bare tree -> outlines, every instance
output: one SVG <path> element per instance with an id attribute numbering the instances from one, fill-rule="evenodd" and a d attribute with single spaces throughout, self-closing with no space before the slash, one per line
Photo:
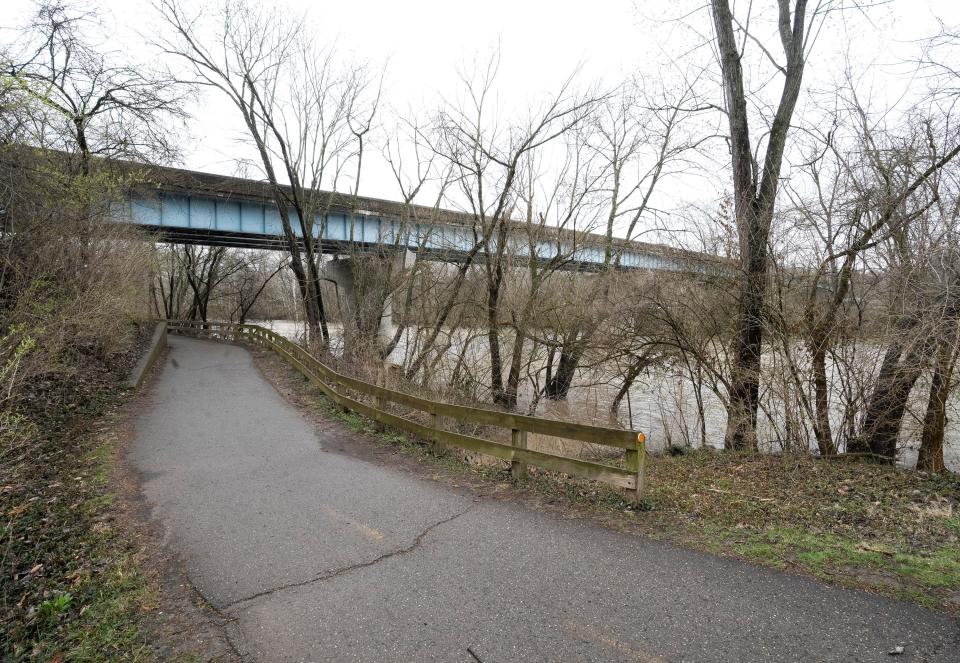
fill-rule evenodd
<path id="1" fill-rule="evenodd" d="M 380 350 L 380 358 L 385 359 L 394 351 L 411 323 L 411 314 L 418 274 L 422 265 L 421 255 L 430 239 L 430 232 L 419 232 L 419 227 L 428 227 L 430 222 L 438 218 L 440 206 L 450 182 L 449 169 L 441 173 L 436 173 L 437 154 L 431 148 L 424 135 L 424 129 L 415 121 L 404 121 L 399 123 L 384 147 L 383 153 L 398 187 L 403 205 L 403 214 L 394 243 L 394 251 L 405 251 L 415 233 L 419 233 L 412 263 L 403 275 L 403 298 L 399 305 L 399 322 L 392 337 Z M 423 208 L 413 205 L 414 201 L 429 182 L 436 183 L 437 194 L 432 205 L 426 213 Z"/>
<path id="2" fill-rule="evenodd" d="M 270 188 L 280 219 L 309 328 L 328 344 L 329 339 L 321 287 L 321 274 L 323 223 L 331 201 L 319 189 L 325 183 L 335 189 L 345 168 L 355 159 L 358 169 L 361 163 L 351 114 L 359 105 L 358 99 L 366 87 L 363 76 L 355 70 L 340 72 L 335 65 L 334 52 L 315 49 L 306 33 L 305 21 L 280 16 L 242 0 L 225 0 L 217 12 L 217 25 L 207 25 L 177 0 L 158 0 L 156 8 L 175 36 L 161 42 L 162 49 L 186 62 L 196 83 L 221 91 L 240 112 Z"/>
<path id="3" fill-rule="evenodd" d="M 287 268 L 286 257 L 279 257 L 271 252 L 254 252 L 246 257 L 245 264 L 232 275 L 225 279 L 224 287 L 227 299 L 232 302 L 228 315 L 229 319 L 242 323 L 246 322 L 251 312 L 258 303 L 261 297 L 281 271 Z"/>
<path id="4" fill-rule="evenodd" d="M 450 170 L 461 203 L 472 218 L 472 245 L 461 258 L 456 274 L 449 286 L 448 293 L 417 356 L 406 371 L 408 377 L 415 376 L 428 360 L 452 310 L 469 271 L 478 256 L 482 257 L 488 281 L 486 309 L 493 391 L 498 402 L 505 398 L 499 339 L 499 296 L 504 274 L 503 258 L 514 223 L 512 219 L 518 197 L 516 189 L 518 176 L 527 155 L 546 146 L 579 124 L 598 100 L 599 95 L 574 93 L 571 78 L 523 123 L 506 127 L 498 126 L 492 96 L 500 57 L 494 54 L 484 66 L 461 78 L 464 90 L 463 106 L 449 106 L 440 113 L 434 149 Z"/>
<path id="5" fill-rule="evenodd" d="M 931 252 L 930 266 L 940 290 L 937 300 L 938 306 L 930 307 L 939 315 L 935 318 L 932 331 L 931 353 L 932 372 L 922 424 L 920 444 L 918 452 L 917 469 L 939 472 L 945 471 L 944 452 L 944 441 L 947 418 L 947 402 L 955 386 L 955 371 L 960 349 L 960 305 L 958 301 L 960 281 L 960 267 L 957 263 L 958 259 L 957 237 L 955 231 L 948 246 Z M 956 201 L 953 201 L 954 212 L 952 216 L 956 218 Z"/>
<path id="6" fill-rule="evenodd" d="M 62 127 L 54 132 L 43 132 L 44 146 L 64 150 L 79 157 L 79 169 L 84 174 L 90 174 L 92 156 L 123 157 L 145 162 L 170 161 L 176 154 L 171 122 L 185 117 L 182 103 L 185 89 L 168 75 L 143 64 L 126 64 L 117 53 L 102 53 L 91 45 L 91 34 L 100 28 L 97 14 L 57 0 L 45 0 L 39 4 L 29 31 L 31 37 L 7 65 L 7 72 L 17 89 L 35 100 L 39 107 L 47 111 L 46 119 Z"/>
<path id="7" fill-rule="evenodd" d="M 675 92 L 657 88 L 647 81 L 631 79 L 598 107 L 583 132 L 587 148 L 602 165 L 602 176 L 597 203 L 605 208 L 603 239 L 599 244 L 604 254 L 592 295 L 587 300 L 593 302 L 607 302 L 614 273 L 621 269 L 623 248 L 653 229 L 650 217 L 654 211 L 655 195 L 665 178 L 690 169 L 689 153 L 704 139 L 693 139 L 684 135 L 683 122 L 699 110 L 693 83 L 685 83 Z M 604 316 L 594 315 L 599 311 L 614 312 L 617 306 L 590 306 L 588 315 L 581 316 L 566 314 L 563 324 L 558 324 L 548 360 L 552 366 L 555 353 L 557 357 L 556 370 L 551 369 L 543 387 L 544 396 L 556 400 L 565 400 L 584 354 L 591 345 L 593 336 L 604 322 Z"/>
<path id="8" fill-rule="evenodd" d="M 763 333 L 763 314 L 766 297 L 768 266 L 767 252 L 769 232 L 776 204 L 780 177 L 790 126 L 799 96 L 807 56 L 824 16 L 843 3 L 820 0 L 810 9 L 806 0 L 777 0 L 776 25 L 784 62 L 778 61 L 767 47 L 750 30 L 753 6 L 749 4 L 745 20 L 736 19 L 728 0 L 711 0 L 711 9 L 722 76 L 733 173 L 734 204 L 739 242 L 740 279 L 738 313 L 731 349 L 732 365 L 725 446 L 734 449 L 755 449 Z M 742 61 L 748 46 L 757 47 L 783 77 L 783 86 L 769 125 L 763 128 L 763 134 L 752 134 L 750 129 L 749 92 L 745 87 Z M 765 142 L 762 161 L 755 152 Z"/>
<path id="9" fill-rule="evenodd" d="M 157 317 L 161 319 L 174 320 L 184 319 L 184 308 L 186 304 L 187 292 L 189 287 L 186 280 L 183 276 L 182 269 L 175 246 L 159 247 L 157 254 L 157 262 L 154 277 L 151 283 L 151 296 Z"/>

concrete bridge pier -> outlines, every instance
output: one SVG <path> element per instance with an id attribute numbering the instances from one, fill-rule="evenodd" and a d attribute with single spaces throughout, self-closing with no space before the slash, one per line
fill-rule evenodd
<path id="1" fill-rule="evenodd" d="M 394 329 L 392 321 L 392 292 L 395 284 L 412 261 L 411 251 L 402 250 L 394 253 L 363 254 L 349 257 L 339 256 L 324 263 L 323 277 L 337 285 L 338 303 L 344 330 L 344 354 L 362 354 L 380 350 L 392 340 Z"/>

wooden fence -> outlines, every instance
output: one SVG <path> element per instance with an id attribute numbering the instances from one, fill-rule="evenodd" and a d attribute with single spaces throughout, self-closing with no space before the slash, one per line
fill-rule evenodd
<path id="1" fill-rule="evenodd" d="M 529 465 L 598 481 L 624 489 L 629 500 L 638 504 L 645 488 L 645 435 L 639 432 L 596 426 L 434 401 L 386 388 L 339 373 L 319 361 L 301 346 L 272 331 L 258 325 L 210 322 L 166 321 L 170 332 L 236 341 L 247 341 L 274 351 L 319 387 L 325 395 L 347 410 L 351 410 L 382 424 L 406 431 L 435 444 L 470 450 L 509 461 L 514 478 L 524 476 Z M 624 449 L 623 467 L 573 458 L 527 448 L 528 432 Z M 461 422 L 511 429 L 511 444 L 504 443 L 445 430 L 440 425 L 442 416 Z M 427 413 L 431 422 L 429 426 L 384 410 L 387 401 Z M 370 397 L 372 405 L 350 395 L 350 391 Z"/>

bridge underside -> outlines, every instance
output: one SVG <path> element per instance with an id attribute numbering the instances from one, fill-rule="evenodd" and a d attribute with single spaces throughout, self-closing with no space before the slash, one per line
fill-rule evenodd
<path id="1" fill-rule="evenodd" d="M 136 224 L 156 236 L 159 241 L 172 244 L 227 247 L 231 248 L 287 251 L 289 242 L 283 236 L 231 231 L 173 227 Z M 417 254 L 421 259 L 458 264 L 466 260 L 467 252 L 458 250 L 388 245 L 383 243 L 336 240 L 325 240 L 321 243 L 315 243 L 315 250 L 324 254 L 345 256 L 354 254 L 383 255 L 408 251 Z M 591 272 L 601 271 L 602 266 L 598 263 L 569 260 L 559 268 L 564 271 Z M 479 265 L 484 263 L 485 258 L 481 252 L 473 260 Z M 651 269 L 643 267 L 622 267 L 621 271 Z M 298 238 L 299 248 L 304 249 L 302 238 Z"/>
<path id="2" fill-rule="evenodd" d="M 268 235 L 260 233 L 163 226 L 154 226 L 143 224 L 136 224 L 155 235 L 162 242 L 175 244 L 217 246 L 245 249 L 259 249 L 283 251 L 287 250 L 289 245 L 285 237 L 281 235 Z M 370 243 L 326 240 L 318 248 L 327 254 L 344 254 L 354 250 L 366 253 L 379 253 L 393 249 L 380 243 Z M 298 238 L 299 246 L 303 248 L 302 238 Z"/>

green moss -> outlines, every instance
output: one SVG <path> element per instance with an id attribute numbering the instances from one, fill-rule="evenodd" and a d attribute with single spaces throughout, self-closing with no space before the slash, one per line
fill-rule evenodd
<path id="1" fill-rule="evenodd" d="M 895 554 L 894 559 L 899 573 L 913 578 L 925 587 L 938 588 L 960 589 L 960 549 L 954 548 L 939 550 L 928 556 L 922 556 L 911 554 Z"/>
<path id="2" fill-rule="evenodd" d="M 110 463 L 108 462 L 112 453 L 112 444 L 104 443 L 98 446 L 92 451 L 88 455 L 87 461 L 95 468 L 91 480 L 95 486 L 104 486 L 109 482 Z"/>
<path id="3" fill-rule="evenodd" d="M 787 527 L 774 526 L 763 531 L 745 534 L 714 527 L 710 534 L 717 539 L 737 537 L 732 543 L 733 550 L 739 555 L 751 561 L 777 567 L 787 564 L 815 576 L 848 585 L 878 589 L 931 606 L 937 606 L 942 596 L 941 590 L 955 591 L 960 589 L 960 550 L 952 546 L 946 546 L 926 555 L 908 552 L 891 544 L 859 541 L 824 533 L 814 533 Z"/>

